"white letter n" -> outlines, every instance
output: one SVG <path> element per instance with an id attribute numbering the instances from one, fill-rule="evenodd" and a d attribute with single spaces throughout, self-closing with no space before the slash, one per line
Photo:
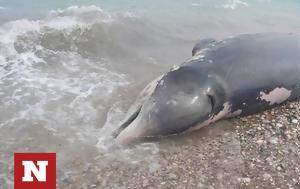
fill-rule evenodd
<path id="1" fill-rule="evenodd" d="M 37 161 L 37 164 L 39 168 L 37 168 L 35 164 L 31 161 L 22 161 L 22 165 L 24 166 L 24 176 L 22 177 L 22 181 L 25 182 L 33 182 L 33 179 L 32 174 L 34 174 L 36 178 L 39 182 L 46 182 L 46 168 L 48 164 L 48 161 Z"/>

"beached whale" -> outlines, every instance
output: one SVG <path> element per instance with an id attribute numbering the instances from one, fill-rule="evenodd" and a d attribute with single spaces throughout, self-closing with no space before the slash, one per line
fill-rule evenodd
<path id="1" fill-rule="evenodd" d="M 243 116 L 259 112 L 273 107 L 286 101 L 297 99 L 300 95 L 300 34 L 286 34 L 268 33 L 266 34 L 245 34 L 219 41 L 212 39 L 205 39 L 196 44 L 192 52 L 193 56 L 180 66 L 175 68 L 151 82 L 141 93 L 126 115 L 119 128 L 115 133 L 116 139 L 121 143 L 128 143 L 144 137 L 161 136 L 165 136 L 195 130 L 219 120 L 239 115 Z"/>

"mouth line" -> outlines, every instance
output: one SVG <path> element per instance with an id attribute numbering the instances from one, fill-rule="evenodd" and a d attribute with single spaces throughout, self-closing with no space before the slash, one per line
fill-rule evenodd
<path id="1" fill-rule="evenodd" d="M 125 130 L 138 116 L 141 110 L 142 106 L 140 107 L 139 108 L 139 109 L 121 124 L 119 128 L 112 132 L 112 134 L 113 138 L 117 138 L 123 130 Z"/>

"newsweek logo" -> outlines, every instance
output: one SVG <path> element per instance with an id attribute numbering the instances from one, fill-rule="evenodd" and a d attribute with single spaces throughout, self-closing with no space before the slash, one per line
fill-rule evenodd
<path id="1" fill-rule="evenodd" d="M 14 158 L 14 189 L 56 189 L 56 153 L 15 153 Z"/>

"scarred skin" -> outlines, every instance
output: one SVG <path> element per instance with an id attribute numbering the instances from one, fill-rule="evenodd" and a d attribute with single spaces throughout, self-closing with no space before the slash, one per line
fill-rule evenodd
<path id="1" fill-rule="evenodd" d="M 120 129 L 116 132 L 117 140 L 121 143 L 128 143 L 146 137 L 171 135 L 197 129 L 221 119 L 239 115 L 244 116 L 265 110 L 273 107 L 286 101 L 298 99 L 300 95 L 300 34 L 286 34 L 268 33 L 266 34 L 251 34 L 241 35 L 218 42 L 212 39 L 206 39 L 199 42 L 193 49 L 193 57 L 182 64 L 181 66 L 174 69 L 155 80 L 139 95 L 140 97 L 128 112 L 126 117 L 121 124 Z"/>

